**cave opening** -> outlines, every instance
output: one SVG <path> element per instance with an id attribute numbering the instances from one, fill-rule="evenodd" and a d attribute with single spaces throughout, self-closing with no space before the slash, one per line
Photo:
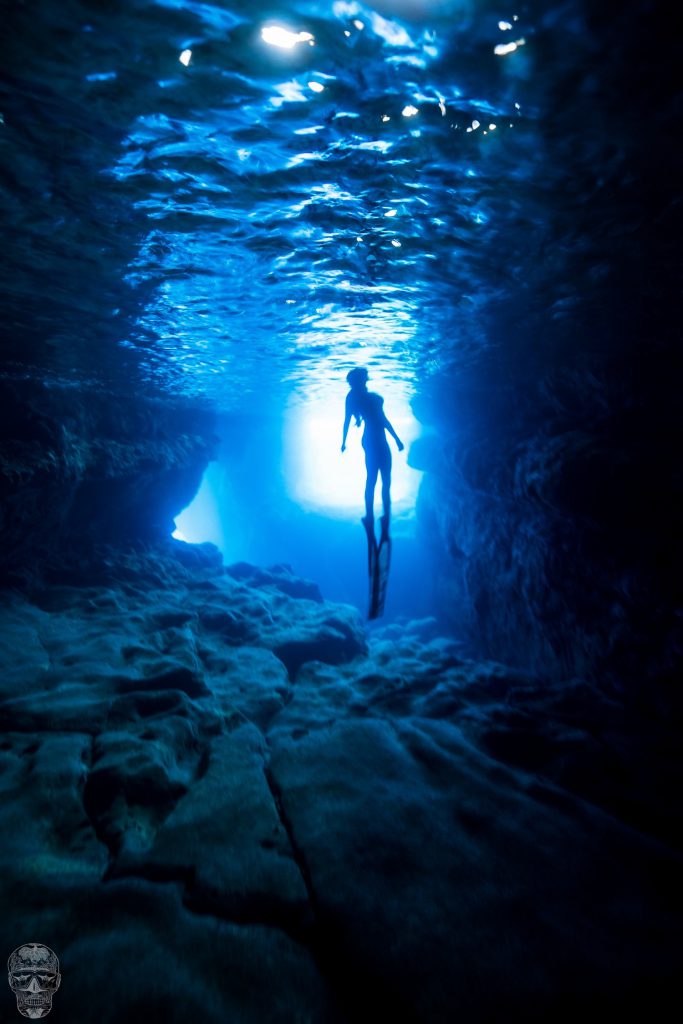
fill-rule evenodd
<path id="1" fill-rule="evenodd" d="M 209 542 L 218 546 L 226 563 L 246 561 L 262 565 L 288 563 L 296 574 L 314 579 L 327 598 L 350 603 L 365 611 L 368 595 L 365 537 L 361 522 L 366 471 L 359 429 L 352 430 L 345 454 L 340 449 L 346 387 L 343 377 L 308 401 L 296 395 L 285 401 L 281 420 L 272 413 L 218 420 L 221 437 L 216 459 L 207 466 L 195 497 L 175 518 L 173 537 L 195 544 Z M 396 551 L 386 609 L 386 619 L 436 615 L 433 550 L 417 527 L 416 506 L 422 472 L 410 466 L 410 445 L 423 434 L 403 388 L 381 380 L 372 383 L 384 394 L 391 421 L 406 446 L 401 454 L 394 449 L 392 461 L 392 541 Z M 377 518 L 381 513 L 381 480 L 374 493 Z"/>
<path id="2" fill-rule="evenodd" d="M 96 1006 L 100 1024 L 147 1019 L 327 1024 L 588 1021 L 624 1016 L 665 1020 L 678 997 L 681 948 L 682 496 L 679 449 L 681 358 L 679 305 L 681 145 L 675 7 L 652 0 L 528 0 L 514 11 L 489 0 L 284 0 L 277 11 L 247 0 L 19 0 L 2 8 L 7 39 L 0 85 L 0 226 L 3 256 L 0 389 L 0 835 L 0 932 L 20 1010 L 23 976 L 40 962 L 54 968 L 36 1004 L 79 1020 Z M 365 465 L 356 426 L 340 452 L 347 372 L 365 366 L 406 449 L 394 447 L 391 569 L 381 617 L 381 549 L 361 527 Z"/>

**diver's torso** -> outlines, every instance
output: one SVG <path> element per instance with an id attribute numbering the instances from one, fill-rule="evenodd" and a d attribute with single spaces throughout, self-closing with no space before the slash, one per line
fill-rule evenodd
<path id="1" fill-rule="evenodd" d="M 367 392 L 357 396 L 355 403 L 355 411 L 363 418 L 365 426 L 362 443 L 364 449 L 370 447 L 375 448 L 380 445 L 388 447 L 385 432 L 383 405 L 384 400 L 379 394 Z"/>

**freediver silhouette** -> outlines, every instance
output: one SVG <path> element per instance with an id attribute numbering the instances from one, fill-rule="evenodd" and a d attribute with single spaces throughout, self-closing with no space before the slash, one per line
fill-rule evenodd
<path id="1" fill-rule="evenodd" d="M 390 491 L 391 483 L 392 456 L 386 436 L 387 431 L 394 439 L 400 452 L 404 446 L 383 410 L 384 399 L 378 394 L 368 391 L 367 386 L 369 375 L 365 368 L 357 367 L 349 372 L 346 378 L 350 388 L 346 399 L 341 452 L 345 452 L 347 436 L 351 420 L 355 416 L 356 426 L 364 425 L 362 444 L 365 453 L 366 473 L 365 498 L 365 515 L 362 520 L 368 538 L 368 567 L 370 582 L 370 598 L 369 619 L 382 615 L 389 570 L 391 545 L 389 534 L 391 503 Z M 376 540 L 374 526 L 374 497 L 378 474 L 382 479 L 382 493 L 383 515 L 381 521 L 381 534 L 379 544 Z"/>
<path id="2" fill-rule="evenodd" d="M 368 372 L 365 368 L 358 367 L 349 372 L 346 379 L 350 387 L 346 402 L 341 451 L 345 452 L 347 436 L 351 418 L 355 417 L 357 426 L 365 423 L 362 444 L 365 453 L 366 471 L 365 503 L 366 511 L 365 523 L 374 523 L 374 496 L 378 473 L 382 478 L 382 497 L 384 518 L 387 526 L 389 522 L 391 503 L 390 495 L 392 460 L 391 452 L 386 437 L 387 430 L 394 439 L 400 452 L 404 446 L 384 412 L 383 408 L 384 400 L 380 395 L 367 390 Z"/>

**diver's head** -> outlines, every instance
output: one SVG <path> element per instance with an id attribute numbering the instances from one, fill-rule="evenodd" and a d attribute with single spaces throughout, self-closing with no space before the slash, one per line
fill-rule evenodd
<path id="1" fill-rule="evenodd" d="M 352 389 L 361 389 L 365 388 L 369 377 L 368 371 L 363 367 L 357 367 L 348 372 L 346 379 L 349 385 Z"/>

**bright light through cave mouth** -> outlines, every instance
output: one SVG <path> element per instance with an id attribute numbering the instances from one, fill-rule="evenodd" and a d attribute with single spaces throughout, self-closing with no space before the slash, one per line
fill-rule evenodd
<path id="1" fill-rule="evenodd" d="M 285 428 L 283 468 L 285 480 L 290 497 L 307 510 L 339 519 L 360 518 L 364 513 L 365 461 L 361 443 L 363 427 L 357 428 L 353 419 L 349 429 L 346 451 L 341 453 L 341 446 L 344 405 L 324 399 L 293 401 L 288 411 Z M 404 451 L 399 453 L 393 439 L 386 435 L 392 454 L 392 514 L 407 519 L 412 517 L 422 473 L 407 466 L 407 458 L 410 445 L 420 434 L 420 425 L 414 418 L 408 400 L 399 394 L 391 394 L 382 386 L 379 392 L 385 395 L 385 412 L 405 446 Z M 375 494 L 375 516 L 381 514 L 381 479 L 378 478 Z"/>
<path id="2" fill-rule="evenodd" d="M 291 399 L 284 416 L 281 456 L 281 483 L 289 499 L 305 511 L 332 520 L 359 520 L 364 513 L 365 461 L 361 443 L 363 430 L 350 423 L 346 452 L 340 452 L 343 425 L 345 388 L 331 396 L 317 392 L 315 397 L 296 395 Z M 191 543 L 211 542 L 217 545 L 228 562 L 244 558 L 243 488 L 239 484 L 239 475 L 245 471 L 243 467 L 235 474 L 229 465 L 216 461 L 208 466 L 198 492 L 191 504 L 177 516 L 173 537 Z M 410 445 L 421 433 L 421 426 L 415 418 L 400 385 L 382 380 L 376 388 L 384 396 L 386 414 L 406 447 L 399 453 L 392 438 L 386 435 L 392 454 L 392 519 L 407 525 L 414 519 L 416 501 L 422 473 L 409 467 L 407 461 Z M 381 515 L 381 479 L 377 480 L 375 495 L 375 516 Z M 288 558 L 292 552 L 280 551 L 277 557 Z"/>

